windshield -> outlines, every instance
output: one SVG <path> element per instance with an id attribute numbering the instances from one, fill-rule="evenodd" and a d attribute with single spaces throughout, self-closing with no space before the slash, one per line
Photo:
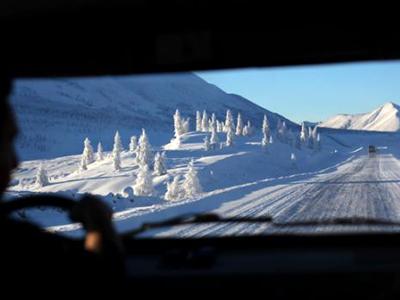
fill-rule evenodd
<path id="1" fill-rule="evenodd" d="M 114 76 L 74 78 L 20 79 L 15 81 L 9 100 L 15 113 L 19 129 L 16 145 L 20 163 L 13 173 L 6 195 L 8 201 L 26 195 L 45 193 L 66 196 L 77 201 L 87 193 L 94 194 L 113 208 L 115 226 L 122 232 L 136 228 L 144 223 L 157 222 L 182 215 L 204 213 L 215 214 L 222 218 L 264 218 L 262 222 L 215 222 L 158 228 L 147 235 L 152 236 L 192 237 L 286 233 L 323 234 L 342 232 L 371 232 L 398 231 L 400 219 L 400 108 L 396 103 L 400 93 L 400 62 L 382 62 L 300 67 L 232 70 L 157 75 Z M 79 231 L 79 225 L 72 223 L 63 212 L 52 208 L 37 208 L 18 212 L 14 217 L 35 222 L 52 231 L 72 233 Z"/>

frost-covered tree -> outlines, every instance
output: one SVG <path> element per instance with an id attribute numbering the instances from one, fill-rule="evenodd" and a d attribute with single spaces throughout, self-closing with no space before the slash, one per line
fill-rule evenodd
<path id="1" fill-rule="evenodd" d="M 176 109 L 176 111 L 173 117 L 174 123 L 174 135 L 177 140 L 179 140 L 181 136 L 184 132 L 183 126 L 182 125 L 182 121 L 180 113 L 178 109 Z"/>
<path id="2" fill-rule="evenodd" d="M 167 169 L 165 165 L 165 154 L 160 154 L 158 151 L 155 156 L 154 163 L 154 174 L 158 176 L 159 176 L 163 175 L 167 173 Z"/>
<path id="3" fill-rule="evenodd" d="M 228 126 L 227 128 L 226 137 L 226 141 L 225 145 L 228 147 L 229 147 L 233 146 L 234 132 L 232 128 Z"/>
<path id="4" fill-rule="evenodd" d="M 291 157 L 290 158 L 292 167 L 295 168 L 297 168 L 297 162 L 296 164 L 297 159 L 295 154 L 293 153 L 291 153 Z"/>
<path id="5" fill-rule="evenodd" d="M 122 152 L 124 149 L 121 141 L 121 137 L 120 136 L 119 131 L 116 131 L 116 133 L 114 137 L 114 144 L 113 149 L 118 149 L 119 152 Z"/>
<path id="6" fill-rule="evenodd" d="M 300 139 L 302 144 L 307 145 L 308 141 L 308 130 L 306 126 L 305 122 L 302 122 L 300 134 Z"/>
<path id="7" fill-rule="evenodd" d="M 136 181 L 133 187 L 134 193 L 134 195 L 139 196 L 151 196 L 154 192 L 152 175 L 147 165 L 141 165 L 139 169 L 139 170 Z"/>
<path id="8" fill-rule="evenodd" d="M 83 154 L 81 157 L 81 159 L 79 167 L 79 171 L 83 171 L 87 170 L 87 161 L 85 157 L 84 156 Z"/>
<path id="9" fill-rule="evenodd" d="M 204 138 L 203 148 L 205 151 L 209 151 L 210 149 L 210 140 L 207 134 Z"/>
<path id="10" fill-rule="evenodd" d="M 203 191 L 199 181 L 197 172 L 195 168 L 194 167 L 194 162 L 195 161 L 191 160 L 188 166 L 188 170 L 186 174 L 185 173 L 185 178 L 182 187 L 184 195 L 184 196 L 189 198 L 195 196 Z"/>
<path id="11" fill-rule="evenodd" d="M 182 193 L 181 189 L 179 185 L 180 176 L 178 175 L 174 177 L 172 182 L 167 182 L 167 190 L 164 196 L 165 200 L 171 201 L 175 201 L 181 199 L 182 195 Z"/>
<path id="12" fill-rule="evenodd" d="M 101 142 L 99 142 L 97 148 L 97 159 L 98 161 L 102 161 L 104 159 L 103 148 Z"/>
<path id="13" fill-rule="evenodd" d="M 315 142 L 316 141 L 318 133 L 318 126 L 315 126 L 312 131 L 312 138 Z"/>
<path id="14" fill-rule="evenodd" d="M 270 127 L 267 117 L 267 115 L 265 114 L 263 119 L 262 128 L 263 140 L 264 138 L 266 142 L 267 140 L 267 144 L 268 143 L 270 135 Z"/>
<path id="15" fill-rule="evenodd" d="M 236 130 L 235 134 L 238 136 L 241 136 L 243 133 L 243 128 L 244 126 L 241 115 L 242 114 L 238 113 L 237 120 Z"/>
<path id="16" fill-rule="evenodd" d="M 94 161 L 94 155 L 93 148 L 92 148 L 90 140 L 87 138 L 85 138 L 84 143 L 84 148 L 82 156 L 85 158 L 86 162 L 87 165 L 93 163 Z"/>
<path id="17" fill-rule="evenodd" d="M 225 125 L 224 126 L 224 132 L 228 132 L 228 128 L 229 129 L 233 132 L 234 132 L 235 128 L 233 117 L 233 116 L 230 110 L 228 109 L 226 113 Z"/>
<path id="18" fill-rule="evenodd" d="M 277 135 L 279 140 L 283 142 L 287 142 L 287 128 L 286 123 L 285 121 L 281 122 L 279 119 L 278 126 L 279 124 Z"/>
<path id="19" fill-rule="evenodd" d="M 212 120 L 210 117 L 208 120 L 208 132 L 211 132 Z"/>
<path id="20" fill-rule="evenodd" d="M 131 136 L 130 141 L 129 148 L 129 150 L 131 153 L 135 153 L 137 149 L 137 137 L 135 136 Z"/>
<path id="21" fill-rule="evenodd" d="M 314 145 L 313 141 L 314 142 L 312 137 L 313 135 L 313 131 L 311 127 L 308 127 L 308 143 L 307 143 L 309 148 L 312 149 L 313 149 L 313 143 Z"/>
<path id="22" fill-rule="evenodd" d="M 248 136 L 252 136 L 254 132 L 254 129 L 249 119 L 247 122 L 247 134 Z"/>
<path id="23" fill-rule="evenodd" d="M 217 132 L 223 132 L 224 130 L 224 126 L 223 122 L 221 122 L 217 120 Z"/>
<path id="24" fill-rule="evenodd" d="M 217 150 L 217 146 L 219 142 L 219 140 L 217 132 L 216 127 L 213 127 L 212 129 L 210 141 L 210 145 L 211 149 L 215 150 L 216 148 Z"/>
<path id="25" fill-rule="evenodd" d="M 188 133 L 190 130 L 190 119 L 189 117 L 185 119 L 182 119 L 182 125 L 183 133 Z"/>
<path id="26" fill-rule="evenodd" d="M 139 139 L 138 149 L 136 159 L 136 163 L 141 166 L 144 165 L 150 166 L 152 162 L 153 158 L 151 146 L 148 139 L 145 129 L 142 129 L 142 133 Z"/>
<path id="27" fill-rule="evenodd" d="M 217 121 L 215 113 L 212 113 L 210 124 L 210 132 L 212 132 L 212 128 L 218 129 L 217 128 Z"/>
<path id="28" fill-rule="evenodd" d="M 119 171 L 121 168 L 121 153 L 123 149 L 121 139 L 118 131 L 117 131 L 114 138 L 114 143 L 112 152 L 112 156 L 113 166 L 115 171 Z"/>
<path id="29" fill-rule="evenodd" d="M 114 149 L 112 152 L 112 157 L 113 167 L 115 171 L 117 171 L 121 170 L 121 152 L 115 148 Z"/>
<path id="30" fill-rule="evenodd" d="M 203 111 L 202 122 L 202 130 L 203 132 L 207 132 L 209 129 L 209 125 L 208 116 L 206 110 Z"/>
<path id="31" fill-rule="evenodd" d="M 47 173 L 43 167 L 43 165 L 41 164 L 38 169 L 37 171 L 35 183 L 38 187 L 43 187 L 48 185 L 49 184 L 49 180 L 47 174 Z"/>
<path id="32" fill-rule="evenodd" d="M 317 135 L 315 142 L 314 140 L 314 150 L 316 151 L 320 151 L 321 149 L 321 144 L 320 135 L 318 132 Z"/>
<path id="33" fill-rule="evenodd" d="M 249 134 L 249 129 L 247 125 L 247 123 L 244 127 L 242 132 L 243 136 L 248 136 Z"/>
<path id="34" fill-rule="evenodd" d="M 196 131 L 198 132 L 202 131 L 202 117 L 200 111 L 196 111 Z"/>

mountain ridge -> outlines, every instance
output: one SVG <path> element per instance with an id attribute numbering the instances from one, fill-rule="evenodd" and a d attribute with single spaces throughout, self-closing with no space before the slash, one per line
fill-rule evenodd
<path id="1" fill-rule="evenodd" d="M 339 114 L 332 117 L 322 122 L 317 126 L 321 127 L 344 129 L 362 130 L 373 131 L 384 131 L 391 132 L 400 131 L 400 106 L 393 102 L 387 102 L 372 111 L 367 113 L 353 114 Z"/>

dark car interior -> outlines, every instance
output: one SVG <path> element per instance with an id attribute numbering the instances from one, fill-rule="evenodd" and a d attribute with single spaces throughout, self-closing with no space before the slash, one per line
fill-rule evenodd
<path id="1" fill-rule="evenodd" d="M 135 74 L 250 67 L 266 67 L 396 59 L 400 58 L 400 40 L 396 26 L 373 26 L 369 23 L 344 24 L 338 22 L 288 22 L 278 21 L 271 11 L 267 12 L 251 1 L 181 1 L 43 1 L 39 2 L 7 1 L 1 4 L 1 79 L 5 85 L 17 78 L 32 78 L 49 77 Z M 369 298 L 398 298 L 400 291 L 400 235 L 393 233 L 307 235 L 288 235 L 240 237 L 215 237 L 195 239 L 151 238 L 136 237 L 137 231 L 123 235 L 125 272 L 114 289 L 129 292 L 133 299 L 140 292 L 151 294 L 167 292 L 176 295 L 206 295 L 218 291 L 228 294 L 245 293 L 249 296 L 271 298 L 305 297 L 310 298 L 334 298 L 355 296 Z M 52 199 L 26 199 L 12 205 L 1 204 L 1 214 L 7 214 L 27 206 L 55 205 Z M 40 286 L 44 291 L 51 281 L 40 282 L 39 278 L 50 275 L 39 269 L 29 270 L 31 284 Z M 28 245 L 23 251 L 7 252 L 1 260 L 18 261 L 25 251 L 35 254 L 40 252 L 40 242 L 36 250 L 30 250 Z M 74 204 L 63 198 L 56 205 L 68 211 Z M 56 264 L 62 256 L 47 257 Z M 159 226 L 179 225 L 179 222 L 168 222 Z M 221 222 L 211 217 L 202 221 Z M 234 222 L 252 222 L 252 220 L 230 220 Z M 90 272 L 75 271 L 90 277 Z M 202 222 L 195 218 L 185 222 Z M 67 284 L 74 287 L 73 277 Z M 21 279 L 21 286 L 26 284 L 25 279 Z M 1 232 L 7 232 L 7 227 L 3 227 Z M 116 282 L 109 281 L 110 288 Z M 247 21 L 249 15 L 256 16 Z M 15 273 L 11 278 L 19 278 Z"/>

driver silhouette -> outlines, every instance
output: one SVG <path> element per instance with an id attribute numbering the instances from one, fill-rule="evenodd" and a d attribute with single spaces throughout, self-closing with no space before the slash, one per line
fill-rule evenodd
<path id="1" fill-rule="evenodd" d="M 30 286 L 36 289 L 39 285 L 41 290 L 51 287 L 64 287 L 63 292 L 66 292 L 65 287 L 66 281 L 74 287 L 82 288 L 95 287 L 95 291 L 100 292 L 108 289 L 117 284 L 122 284 L 124 276 L 124 269 L 122 257 L 122 246 L 111 221 L 112 215 L 110 208 L 96 198 L 89 196 L 77 203 L 70 213 L 73 220 L 81 222 L 85 230 L 85 236 L 83 240 L 73 239 L 46 232 L 42 229 L 26 222 L 14 220 L 9 216 L 0 214 L 0 269 L 2 273 L 2 282 L 1 287 L 3 293 L 15 283 L 19 283 L 25 288 L 17 290 L 18 294 L 25 292 L 34 292 L 24 287 Z M 12 170 L 17 167 L 18 162 L 14 148 L 14 140 L 18 133 L 14 116 L 7 99 L 11 89 L 11 80 L 7 78 L 0 78 L 0 191 L 1 199 L 9 183 Z M 90 283 L 97 282 L 96 287 Z"/>

